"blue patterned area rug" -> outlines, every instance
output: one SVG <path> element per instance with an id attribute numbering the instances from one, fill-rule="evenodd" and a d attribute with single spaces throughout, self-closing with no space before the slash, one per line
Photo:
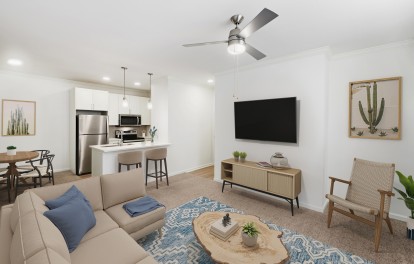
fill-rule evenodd
<path id="1" fill-rule="evenodd" d="M 200 197 L 196 199 L 168 211 L 166 215 L 166 223 L 163 229 L 163 235 L 161 239 L 158 236 L 158 232 L 154 232 L 137 242 L 147 251 L 150 252 L 159 263 L 198 263 L 206 264 L 214 263 L 210 257 L 198 242 L 193 233 L 192 224 L 193 219 L 203 212 L 208 211 L 218 211 L 244 213 L 222 203 L 204 197 Z M 345 252 L 333 247 L 285 228 L 266 222 L 270 228 L 283 232 L 282 241 L 289 253 L 290 258 L 286 263 L 370 263 L 374 263 L 350 253 Z"/>

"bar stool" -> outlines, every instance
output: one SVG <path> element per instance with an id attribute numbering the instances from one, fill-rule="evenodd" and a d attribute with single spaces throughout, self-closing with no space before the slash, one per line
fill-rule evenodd
<path id="1" fill-rule="evenodd" d="M 167 181 L 167 185 L 169 186 L 168 175 L 166 158 L 167 154 L 167 149 L 165 148 L 157 148 L 159 149 L 155 149 L 149 150 L 145 152 L 146 158 L 146 186 L 147 184 L 148 177 L 152 177 L 156 179 L 156 187 L 158 190 L 158 179 L 159 177 L 162 182 L 162 177 L 165 176 Z M 154 161 L 155 165 L 155 172 L 151 173 L 147 172 L 149 171 L 149 161 Z M 160 163 L 160 170 L 158 170 L 158 160 Z M 165 171 L 164 172 L 162 166 L 164 160 L 164 167 Z"/>
<path id="2" fill-rule="evenodd" d="M 142 167 L 142 151 L 133 151 L 135 152 L 130 152 L 122 153 L 118 154 L 118 172 L 121 172 L 121 167 L 122 165 L 126 165 L 127 166 L 127 170 L 130 170 L 130 165 L 135 165 L 137 169 L 139 164 L 139 167 Z"/>

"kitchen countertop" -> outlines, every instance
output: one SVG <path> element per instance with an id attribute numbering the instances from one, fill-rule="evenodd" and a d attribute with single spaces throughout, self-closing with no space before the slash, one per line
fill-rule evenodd
<path id="1" fill-rule="evenodd" d="M 145 142 L 136 142 L 124 143 L 121 147 L 117 144 L 111 144 L 97 145 L 89 146 L 94 150 L 96 150 L 102 152 L 115 152 L 128 150 L 145 149 L 149 148 L 162 147 L 168 146 L 171 144 L 167 142 L 154 142 L 152 143 L 148 141 Z"/>

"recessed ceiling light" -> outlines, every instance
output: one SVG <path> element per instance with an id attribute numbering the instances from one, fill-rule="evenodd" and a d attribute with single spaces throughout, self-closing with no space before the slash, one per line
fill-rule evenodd
<path id="1" fill-rule="evenodd" d="M 134 82 L 135 87 L 136 86 L 140 86 L 142 84 L 139 82 Z"/>
<path id="2" fill-rule="evenodd" d="M 210 79 L 206 81 L 210 84 L 214 83 L 214 80 L 212 79 Z"/>
<path id="3" fill-rule="evenodd" d="M 104 76 L 102 79 L 105 81 L 110 81 L 111 80 L 110 77 Z"/>
<path id="4" fill-rule="evenodd" d="M 21 60 L 17 59 L 9 59 L 8 62 L 9 65 L 18 66 L 22 65 L 23 63 Z"/>

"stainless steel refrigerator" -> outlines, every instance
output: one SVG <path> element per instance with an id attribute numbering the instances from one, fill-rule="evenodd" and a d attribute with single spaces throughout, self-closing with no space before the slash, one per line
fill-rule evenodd
<path id="1" fill-rule="evenodd" d="M 108 134 L 109 130 L 108 121 L 108 117 L 105 115 L 82 115 L 80 114 L 76 116 L 76 127 L 77 131 L 76 136 L 76 174 L 79 175 L 91 173 L 92 163 L 92 151 L 90 146 L 93 145 L 107 144 L 108 140 Z"/>

